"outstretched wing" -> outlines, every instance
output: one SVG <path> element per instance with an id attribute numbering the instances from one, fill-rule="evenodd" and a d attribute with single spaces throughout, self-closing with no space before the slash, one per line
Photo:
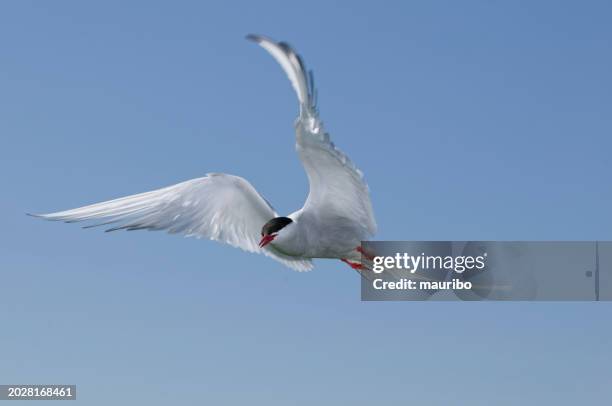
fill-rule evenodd
<path id="1" fill-rule="evenodd" d="M 223 242 L 250 252 L 263 253 L 298 271 L 308 270 L 312 268 L 312 261 L 293 258 L 274 251 L 272 247 L 259 248 L 258 241 L 262 226 L 269 220 L 278 216 L 273 208 L 255 189 L 250 183 L 241 177 L 225 174 L 209 174 L 204 177 L 190 180 L 160 189 L 65 211 L 35 216 L 50 220 L 57 220 L 69 222 L 86 221 L 96 221 L 85 228 L 103 225 L 112 225 L 105 231 L 126 230 L 159 230 Z"/>
<path id="2" fill-rule="evenodd" d="M 319 217 L 321 221 L 342 219 L 344 223 L 350 222 L 355 232 L 359 233 L 361 239 L 366 239 L 376 233 L 376 225 L 369 195 L 369 190 L 361 173 L 344 153 L 335 147 L 318 116 L 312 71 L 307 73 L 302 60 L 289 45 L 283 42 L 277 42 L 261 36 L 249 35 L 247 38 L 257 43 L 269 52 L 281 66 L 289 78 L 297 94 L 300 107 L 300 113 L 296 122 L 296 147 L 309 179 L 310 191 L 302 211 L 309 211 Z"/>

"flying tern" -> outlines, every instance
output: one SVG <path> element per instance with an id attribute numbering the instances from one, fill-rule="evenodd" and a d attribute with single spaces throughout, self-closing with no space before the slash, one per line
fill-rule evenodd
<path id="1" fill-rule="evenodd" d="M 252 252 L 264 254 L 295 270 L 304 271 L 312 269 L 312 258 L 328 258 L 339 259 L 358 270 L 365 268 L 360 242 L 369 238 L 377 231 L 368 188 L 362 174 L 344 153 L 333 145 L 319 117 L 312 71 L 307 71 L 301 57 L 285 42 L 276 42 L 263 36 L 249 35 L 248 39 L 260 45 L 278 62 L 288 77 L 299 101 L 299 114 L 295 122 L 296 149 L 308 177 L 310 189 L 304 207 L 286 216 L 279 216 L 265 198 L 243 177 L 222 173 L 210 173 L 205 176 L 155 190 L 55 213 L 35 215 L 44 219 L 69 222 L 92 221 L 86 228 L 102 225 L 111 225 L 107 231 L 124 230 L 159 230 L 218 241 Z"/>

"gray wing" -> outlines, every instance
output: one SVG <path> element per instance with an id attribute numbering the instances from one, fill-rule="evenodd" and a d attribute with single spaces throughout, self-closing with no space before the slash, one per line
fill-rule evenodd
<path id="1" fill-rule="evenodd" d="M 248 181 L 240 177 L 226 174 L 208 174 L 207 176 L 190 180 L 160 189 L 69 210 L 35 216 L 50 220 L 57 220 L 69 222 L 92 221 L 97 223 L 85 227 L 93 227 L 101 225 L 113 225 L 105 231 L 126 230 L 163 230 L 192 237 L 216 240 L 250 252 L 262 253 L 293 269 L 300 271 L 310 270 L 312 265 L 311 261 L 286 256 L 267 248 L 261 249 L 258 244 L 262 226 L 269 220 L 277 216 L 276 212 Z"/>
<path id="2" fill-rule="evenodd" d="M 288 44 L 271 40 L 262 36 L 250 35 L 247 38 L 257 43 L 269 52 L 281 66 L 289 78 L 298 98 L 300 110 L 296 125 L 296 148 L 309 179 L 310 191 L 303 209 L 319 216 L 327 216 L 331 218 L 339 218 L 352 223 L 355 230 L 364 240 L 376 233 L 376 225 L 369 194 L 369 190 L 361 172 L 342 151 L 335 147 L 318 116 L 312 72 L 307 73 L 303 61 Z"/>

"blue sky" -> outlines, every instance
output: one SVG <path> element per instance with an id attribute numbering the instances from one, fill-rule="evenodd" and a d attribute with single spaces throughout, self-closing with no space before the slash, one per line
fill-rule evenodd
<path id="1" fill-rule="evenodd" d="M 403 403 L 488 405 L 601 403 L 612 395 L 610 304 L 601 303 L 360 303 L 358 276 L 339 261 L 319 261 L 313 273 L 297 274 L 270 260 L 214 243 L 149 232 L 109 234 L 31 219 L 24 212 L 49 212 L 157 188 L 212 172 L 225 172 L 245 176 L 284 214 L 300 207 L 307 193 L 307 181 L 294 152 L 292 124 L 298 108 L 291 87 L 278 66 L 265 52 L 242 38 L 251 31 L 291 42 L 315 71 L 321 114 L 334 140 L 367 175 L 380 231 L 376 239 L 403 240 L 608 240 L 612 239 L 610 160 L 612 124 L 612 8 L 609 2 L 370 2 L 335 4 L 328 2 L 45 2 L 19 1 L 0 5 L 0 164 L 2 231 L 0 238 L 0 383 L 77 383 L 81 404 L 253 404 L 278 405 Z"/>

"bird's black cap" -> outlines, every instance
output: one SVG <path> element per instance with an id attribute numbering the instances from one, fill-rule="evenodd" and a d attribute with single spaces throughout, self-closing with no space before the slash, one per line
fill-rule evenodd
<path id="1" fill-rule="evenodd" d="M 262 228 L 261 235 L 263 236 L 272 234 L 277 232 L 289 224 L 293 222 L 290 218 L 286 217 L 276 217 L 267 222 Z"/>

